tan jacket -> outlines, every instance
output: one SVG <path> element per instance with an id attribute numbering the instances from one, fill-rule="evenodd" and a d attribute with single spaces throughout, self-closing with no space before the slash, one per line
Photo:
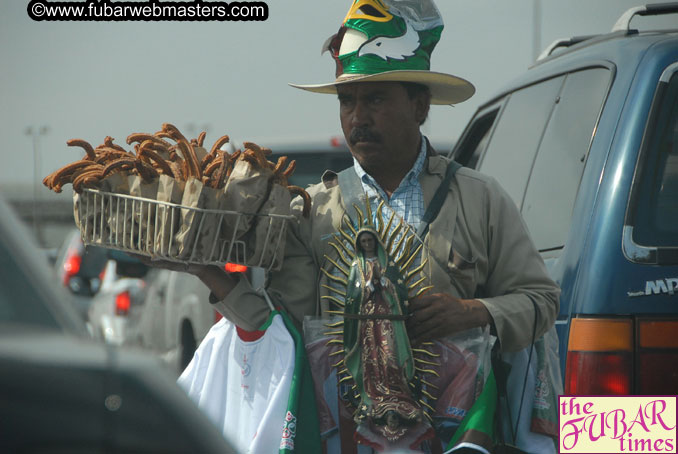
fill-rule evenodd
<path id="1" fill-rule="evenodd" d="M 481 297 L 493 318 L 497 334 L 503 351 L 516 351 L 531 344 L 535 316 L 532 301 L 537 310 L 536 338 L 552 326 L 558 311 L 559 288 L 549 277 L 541 257 L 535 248 L 515 204 L 495 180 L 467 168 L 460 168 L 455 176 L 439 216 L 432 222 L 425 240 L 425 254 L 432 253 L 434 260 L 428 260 L 425 272 L 434 286 L 433 292 L 445 292 L 461 298 Z M 270 295 L 285 308 L 300 327 L 305 315 L 320 315 L 327 309 L 327 300 L 319 298 L 327 292 L 322 285 L 328 280 L 319 268 L 332 266 L 324 255 L 337 259 L 337 254 L 328 242 L 337 229 L 345 211 L 335 174 L 325 174 L 323 182 L 308 189 L 314 201 L 309 219 L 302 218 L 300 198 L 293 201 L 293 210 L 299 220 L 288 231 L 283 268 L 272 275 L 268 290 Z M 243 278 L 225 300 L 217 303 L 215 308 L 233 322 L 247 330 L 257 329 L 268 318 L 269 309 L 265 302 Z M 429 156 L 420 178 L 426 207 L 445 175 L 448 160 L 440 156 Z"/>

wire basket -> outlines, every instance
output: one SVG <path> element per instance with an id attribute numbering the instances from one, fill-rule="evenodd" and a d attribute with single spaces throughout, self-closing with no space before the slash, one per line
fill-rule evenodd
<path id="1" fill-rule="evenodd" d="M 186 263 L 223 265 L 227 262 L 270 269 L 279 269 L 282 263 L 286 225 L 294 216 L 274 214 L 252 214 L 193 207 L 123 194 L 105 192 L 93 189 L 85 189 L 74 198 L 76 219 L 84 244 L 120 250 L 159 259 Z"/>

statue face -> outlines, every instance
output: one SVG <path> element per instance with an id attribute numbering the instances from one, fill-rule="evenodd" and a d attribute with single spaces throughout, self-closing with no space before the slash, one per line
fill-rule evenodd
<path id="1" fill-rule="evenodd" d="M 394 430 L 398 428 L 399 426 L 399 420 L 397 415 L 395 411 L 389 411 L 386 416 L 386 420 L 387 426 L 389 429 Z"/>
<path id="2" fill-rule="evenodd" d="M 376 252 L 376 240 L 373 234 L 369 233 L 362 233 L 359 239 L 359 243 L 364 252 L 371 255 Z"/>

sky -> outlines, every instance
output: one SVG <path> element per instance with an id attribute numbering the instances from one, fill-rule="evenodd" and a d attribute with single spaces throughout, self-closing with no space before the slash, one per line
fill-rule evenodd
<path id="1" fill-rule="evenodd" d="M 207 146 L 223 134 L 275 148 L 276 140 L 326 139 L 340 134 L 336 96 L 310 93 L 289 87 L 287 83 L 322 83 L 334 80 L 334 63 L 329 55 L 319 53 L 326 38 L 336 32 L 350 5 L 350 0 L 268 0 L 269 19 L 257 22 L 35 22 L 27 14 L 28 0 L 0 0 L 0 135 L 4 143 L 0 153 L 0 189 L 39 184 L 43 177 L 60 167 L 81 158 L 83 151 L 65 146 L 68 139 L 82 138 L 98 146 L 108 134 L 122 146 L 130 132 L 156 132 L 164 122 L 173 123 L 190 138 L 207 129 Z M 433 106 L 423 132 L 433 138 L 456 140 L 477 107 L 508 81 L 528 69 L 541 49 L 557 38 L 609 32 L 619 16 L 638 1 L 611 0 L 438 0 L 437 4 L 445 23 L 445 30 L 432 58 L 432 69 L 462 77 L 474 83 L 477 92 L 469 101 L 455 106 Z M 37 193 L 48 194 L 42 186 Z"/>

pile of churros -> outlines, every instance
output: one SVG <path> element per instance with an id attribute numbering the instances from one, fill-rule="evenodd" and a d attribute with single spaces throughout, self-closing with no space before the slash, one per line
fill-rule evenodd
<path id="1" fill-rule="evenodd" d="M 100 182 L 108 176 L 118 172 L 141 176 L 144 182 L 150 182 L 164 174 L 178 180 L 186 181 L 192 178 L 199 180 L 206 186 L 216 189 L 223 189 L 238 159 L 247 161 L 255 168 L 273 170 L 273 181 L 287 188 L 292 194 L 301 196 L 304 201 L 304 214 L 307 215 L 310 209 L 310 197 L 303 188 L 288 184 L 288 179 L 295 169 L 295 161 L 288 162 L 287 156 L 281 156 L 276 163 L 267 160 L 272 151 L 251 142 L 243 142 L 244 151 L 238 150 L 231 153 L 221 149 L 229 140 L 229 135 L 224 135 L 216 140 L 208 153 L 203 147 L 206 133 L 202 132 L 197 138 L 189 140 L 173 124 L 165 123 L 160 131 L 153 134 L 147 133 L 134 133 L 128 136 L 126 141 L 135 151 L 129 151 L 114 143 L 114 139 L 107 135 L 103 143 L 95 148 L 88 142 L 82 139 L 70 139 L 66 145 L 83 148 L 86 154 L 83 158 L 61 168 L 44 178 L 43 184 L 56 192 L 61 192 L 64 185 L 71 183 L 78 194 L 85 188 L 98 188 Z"/>
<path id="2" fill-rule="evenodd" d="M 173 124 L 165 123 L 157 133 L 132 133 L 125 142 L 133 149 L 129 150 L 114 143 L 114 139 L 109 136 L 96 148 L 84 139 L 70 139 L 67 144 L 84 150 L 85 154 L 81 159 L 61 168 L 44 178 L 43 184 L 55 192 L 61 192 L 66 184 L 72 184 L 74 191 L 74 218 L 86 243 L 129 251 L 150 256 L 196 263 L 218 263 L 230 261 L 256 266 L 280 267 L 284 245 L 285 221 L 292 218 L 290 203 L 294 196 L 300 196 L 303 204 L 296 205 L 304 216 L 309 216 L 312 200 L 305 190 L 288 182 L 297 164 L 283 155 L 274 162 L 268 160 L 272 150 L 244 141 L 242 148 L 230 152 L 223 149 L 229 142 L 229 135 L 219 137 L 208 152 L 204 146 L 206 132 L 201 132 L 197 138 L 189 140 Z"/>

